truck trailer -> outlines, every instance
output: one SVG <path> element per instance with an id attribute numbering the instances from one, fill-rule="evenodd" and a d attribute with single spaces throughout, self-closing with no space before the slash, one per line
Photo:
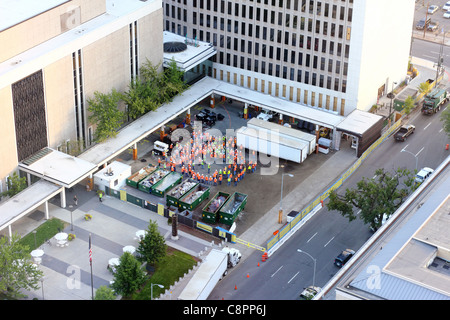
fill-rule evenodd
<path id="1" fill-rule="evenodd" d="M 224 248 L 223 250 L 212 249 L 205 259 L 200 265 L 178 298 L 180 300 L 206 300 L 219 281 L 227 274 L 229 268 L 233 267 L 239 263 L 241 256 L 240 252 L 235 249 Z"/>
<path id="2" fill-rule="evenodd" d="M 421 111 L 422 111 L 422 113 L 427 115 L 435 113 L 440 110 L 440 106 L 442 105 L 449 100 L 448 94 L 446 90 L 444 89 L 435 88 L 430 93 L 425 96 Z"/>
<path id="3" fill-rule="evenodd" d="M 247 149 L 283 159 L 299 163 L 303 162 L 306 158 L 308 153 L 308 146 L 305 142 L 300 140 L 281 136 L 274 132 L 245 127 L 242 127 L 236 131 L 237 145 L 242 145 Z"/>
<path id="4" fill-rule="evenodd" d="M 257 130 L 263 130 L 278 134 L 279 136 L 291 139 L 305 142 L 308 146 L 308 155 L 312 154 L 316 148 L 316 136 L 302 131 L 300 130 L 284 126 L 276 123 L 264 121 L 256 118 L 253 118 L 247 122 L 247 128 L 253 128 Z"/>

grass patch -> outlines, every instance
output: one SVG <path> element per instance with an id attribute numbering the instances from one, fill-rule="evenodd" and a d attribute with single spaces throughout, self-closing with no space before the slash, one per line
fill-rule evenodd
<path id="1" fill-rule="evenodd" d="M 199 261 L 190 255 L 167 246 L 166 256 L 155 266 L 155 271 L 146 284 L 139 292 L 134 294 L 132 298 L 134 300 L 151 300 L 151 283 L 156 284 L 160 284 L 164 286 L 163 290 L 157 286 L 153 286 L 153 298 L 156 298 L 177 281 L 181 277 L 191 269 Z"/>
<path id="2" fill-rule="evenodd" d="M 45 222 L 35 229 L 36 233 L 36 247 L 40 247 L 45 241 L 50 239 L 57 233 L 64 229 L 65 225 L 63 221 L 56 218 L 51 218 Z M 35 249 L 35 235 L 31 232 L 21 238 L 20 243 L 29 247 L 29 252 Z"/>

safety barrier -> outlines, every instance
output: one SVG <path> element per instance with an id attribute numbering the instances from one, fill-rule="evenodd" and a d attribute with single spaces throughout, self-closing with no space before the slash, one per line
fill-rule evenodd
<path id="1" fill-rule="evenodd" d="M 294 217 L 292 221 L 288 223 L 272 238 L 268 241 L 266 247 L 267 251 L 269 251 L 285 237 L 290 233 L 288 232 L 294 231 L 300 222 L 312 212 L 316 208 L 323 203 L 324 200 L 328 198 L 329 194 L 334 190 L 340 187 L 351 175 L 361 164 L 369 154 L 397 129 L 401 124 L 401 119 L 396 122 L 381 135 L 381 137 L 374 142 L 355 162 L 347 171 L 343 173 L 339 179 L 330 187 L 314 200 L 305 208 Z"/>

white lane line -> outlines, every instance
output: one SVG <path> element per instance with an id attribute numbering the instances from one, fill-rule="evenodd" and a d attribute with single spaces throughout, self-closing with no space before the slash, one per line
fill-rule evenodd
<path id="1" fill-rule="evenodd" d="M 317 231 L 307 242 L 308 243 L 317 235 Z"/>
<path id="2" fill-rule="evenodd" d="M 284 267 L 282 266 L 276 271 L 274 271 L 276 272 L 272 274 L 271 277 L 272 277 Z"/>
<path id="3" fill-rule="evenodd" d="M 425 54 L 422 56 L 434 59 L 436 59 L 436 57 L 435 56 L 425 55 Z"/>
<path id="4" fill-rule="evenodd" d="M 323 246 L 325 247 L 335 238 L 333 237 Z"/>
<path id="5" fill-rule="evenodd" d="M 405 151 L 406 149 L 409 145 L 408 143 L 401 151 Z"/>
<path id="6" fill-rule="evenodd" d="M 431 125 L 431 121 L 426 127 L 425 126 L 423 130 L 425 130 Z"/>
<path id="7" fill-rule="evenodd" d="M 439 131 L 440 134 L 443 130 L 443 129 L 442 127 Z"/>
<path id="8" fill-rule="evenodd" d="M 288 282 L 288 285 L 299 273 L 298 271 Z"/>
<path id="9" fill-rule="evenodd" d="M 356 215 L 360 215 L 358 214 L 363 210 L 360 210 L 356 212 Z"/>
<path id="10" fill-rule="evenodd" d="M 419 154 L 423 151 L 424 147 L 415 155 L 417 158 L 418 154 Z"/>

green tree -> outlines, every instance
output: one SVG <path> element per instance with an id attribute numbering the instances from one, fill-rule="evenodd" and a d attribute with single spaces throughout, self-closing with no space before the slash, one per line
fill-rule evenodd
<path id="1" fill-rule="evenodd" d="M 443 128 L 444 130 L 447 134 L 450 139 L 450 109 L 448 108 L 447 108 L 443 111 L 442 112 L 440 116 L 440 119 L 443 123 Z"/>
<path id="2" fill-rule="evenodd" d="M 352 222 L 357 216 L 354 211 L 354 207 L 360 210 L 359 217 L 363 220 L 365 224 L 369 224 L 374 230 L 378 229 L 381 225 L 384 213 L 388 217 L 396 211 L 410 194 L 415 190 L 414 178 L 414 174 L 408 170 L 399 168 L 392 174 L 382 168 L 375 171 L 375 177 L 368 179 L 364 178 L 357 183 L 357 187 L 353 189 L 346 189 L 345 195 L 339 195 L 334 189 L 330 194 L 327 206 L 328 210 L 335 210 Z"/>
<path id="3" fill-rule="evenodd" d="M 96 290 L 94 300 L 114 300 L 116 299 L 116 295 L 114 293 L 113 289 L 104 285 L 102 285 Z"/>
<path id="4" fill-rule="evenodd" d="M 189 86 L 184 82 L 183 78 L 184 72 L 179 70 L 175 61 L 172 60 L 164 71 L 163 78 L 164 98 L 164 102 L 168 102 L 172 100 L 175 96 L 183 92 Z"/>
<path id="5" fill-rule="evenodd" d="M 146 233 L 144 237 L 140 242 L 137 252 L 140 260 L 152 266 L 166 256 L 166 248 L 165 239 L 159 232 L 157 222 L 150 220 L 148 228 Z"/>
<path id="6" fill-rule="evenodd" d="M 426 94 L 430 91 L 431 87 L 430 83 L 428 82 L 422 82 L 424 83 L 420 83 L 418 87 L 418 91 L 421 93 L 425 93 Z"/>
<path id="7" fill-rule="evenodd" d="M 27 187 L 26 177 L 19 177 L 19 176 L 16 171 L 15 173 L 14 171 L 13 175 L 8 178 L 6 182 L 7 184 L 7 190 L 1 193 L 0 194 L 1 197 L 7 196 L 12 197 L 17 194 L 23 190 Z"/>
<path id="8" fill-rule="evenodd" d="M 409 115 L 412 110 L 413 109 L 415 105 L 414 100 L 411 96 L 409 96 L 405 99 L 404 106 L 405 114 L 408 115 Z"/>
<path id="9" fill-rule="evenodd" d="M 11 238 L 4 237 L 0 238 L 0 293 L 8 299 L 16 299 L 24 297 L 26 296 L 21 293 L 21 290 L 36 290 L 40 288 L 38 285 L 43 275 L 42 271 L 37 268 L 35 264 L 32 263 L 29 251 L 29 247 L 20 243 L 20 236 L 13 234 Z"/>
<path id="10" fill-rule="evenodd" d="M 122 96 L 113 88 L 109 94 L 104 94 L 96 91 L 93 98 L 87 100 L 89 106 L 88 111 L 92 113 L 89 117 L 89 120 L 97 125 L 94 139 L 97 142 L 102 142 L 111 137 L 115 137 L 119 128 L 122 124 L 124 119 L 124 113 L 118 109 L 118 105 Z"/>
<path id="11" fill-rule="evenodd" d="M 116 268 L 116 272 L 114 273 L 113 284 L 112 282 L 111 287 L 117 295 L 121 295 L 125 297 L 129 296 L 138 290 L 142 287 L 146 280 L 146 275 L 144 271 L 141 266 L 140 262 L 131 254 L 129 252 L 125 252 L 119 259 L 119 264 Z"/>

